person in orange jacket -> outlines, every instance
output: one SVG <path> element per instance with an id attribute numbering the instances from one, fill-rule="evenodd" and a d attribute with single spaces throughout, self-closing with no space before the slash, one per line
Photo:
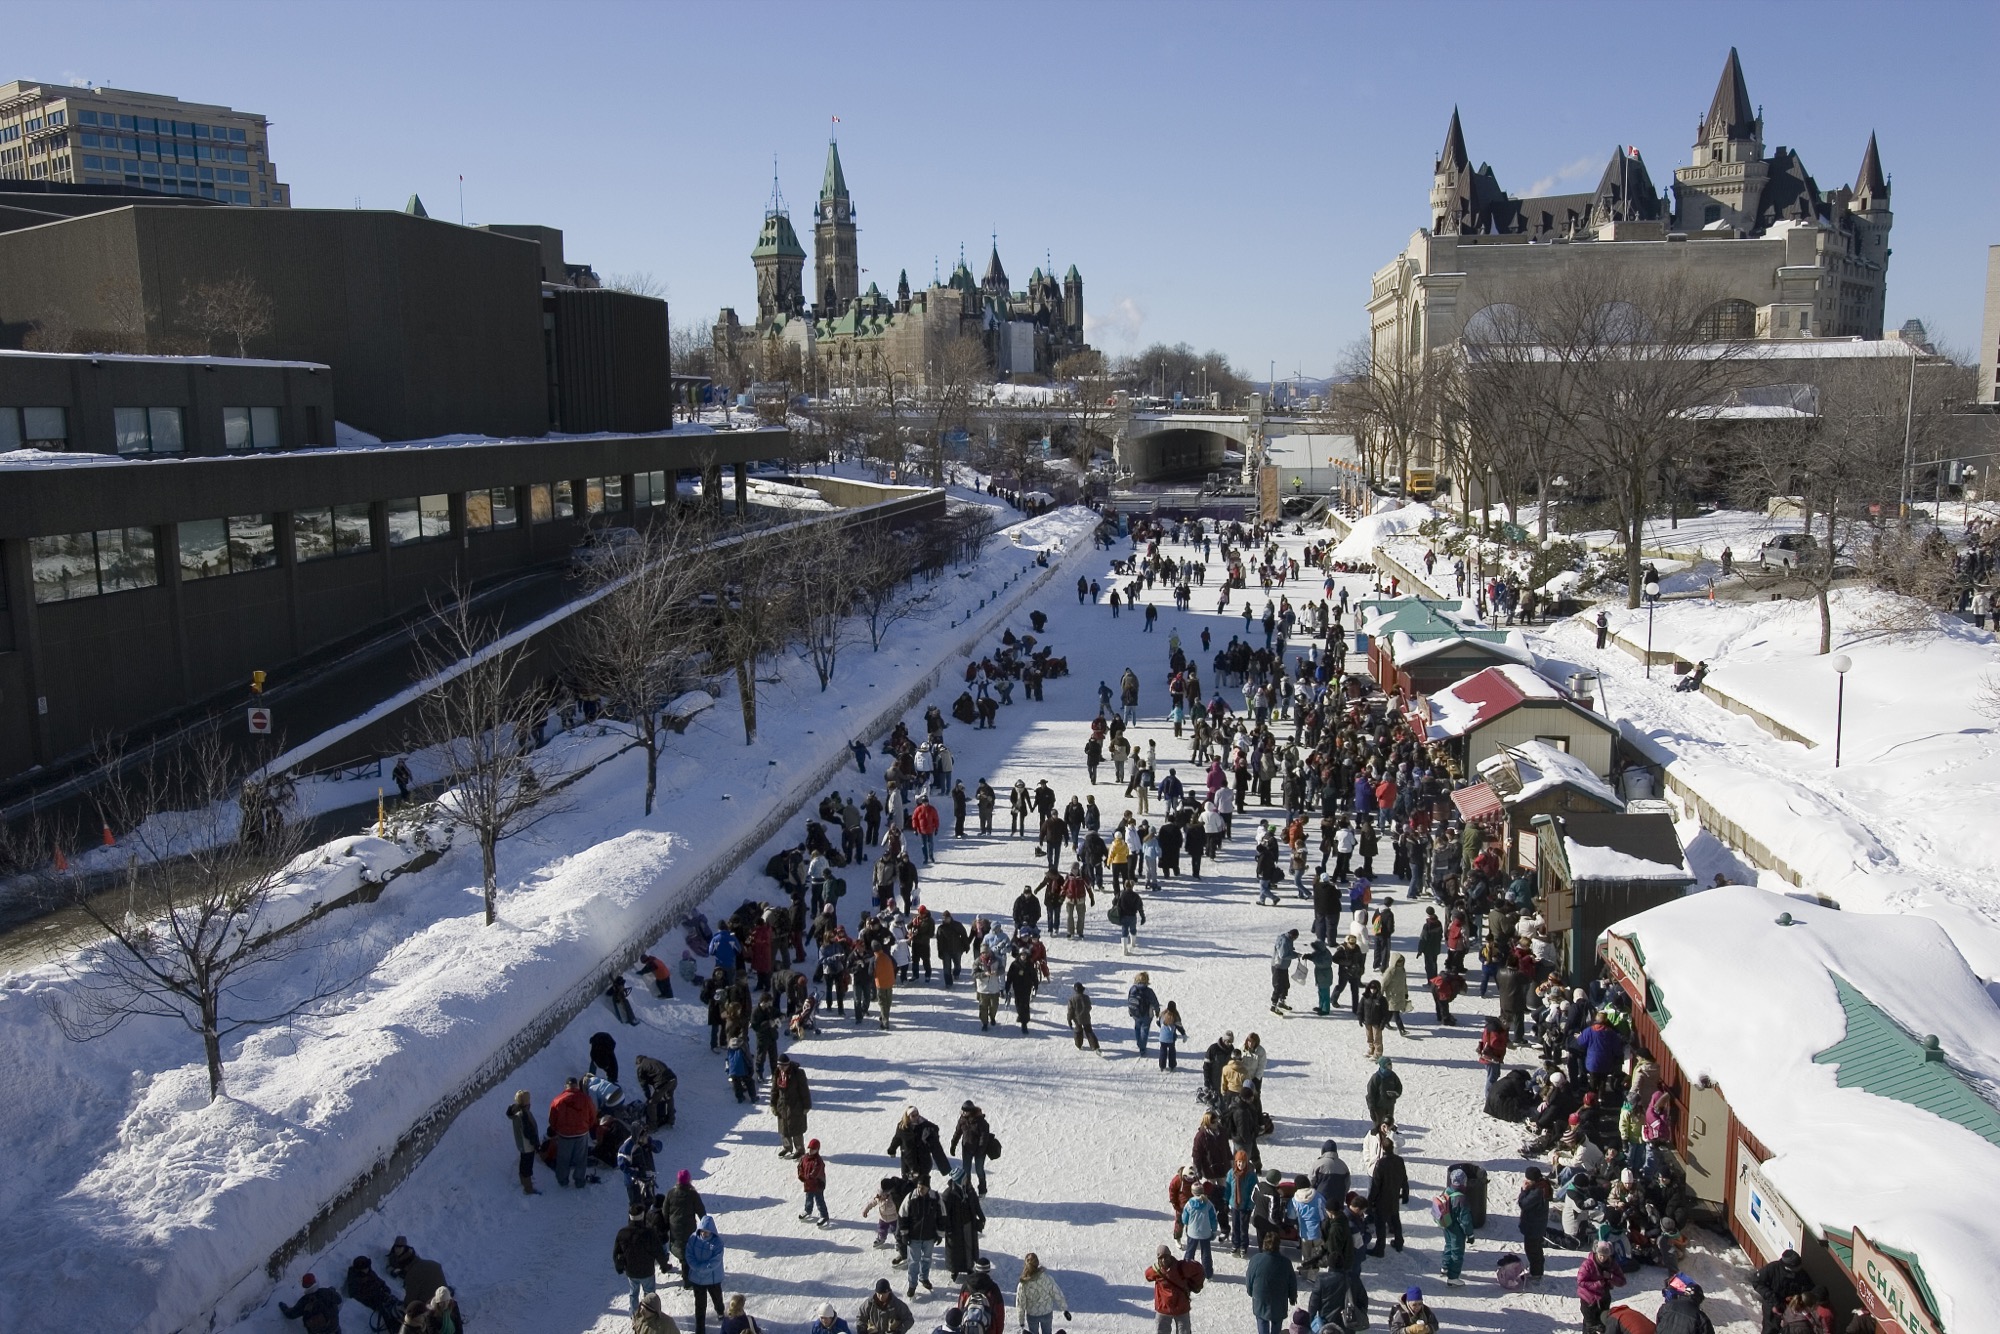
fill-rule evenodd
<path id="1" fill-rule="evenodd" d="M 886 943 L 877 943 L 873 965 L 879 1026 L 883 1029 L 888 1029 L 893 990 L 897 979 L 897 967 Z"/>

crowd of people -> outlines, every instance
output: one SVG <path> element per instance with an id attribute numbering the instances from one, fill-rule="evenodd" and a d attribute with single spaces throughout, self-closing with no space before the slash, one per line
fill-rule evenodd
<path id="1" fill-rule="evenodd" d="M 883 1142 L 892 1173 L 837 1181 L 812 1123 L 810 1041 L 836 1022 L 898 1028 L 898 999 L 919 986 L 936 998 L 968 992 L 982 1032 L 1016 1040 L 1041 1032 L 1103 1054 L 1090 985 L 1061 977 L 1048 946 L 1115 930 L 1124 955 L 1145 954 L 1148 910 L 1190 914 L 1247 879 L 1259 905 L 1310 907 L 1310 925 L 1279 928 L 1269 952 L 1273 1020 L 1336 1020 L 1311 1042 L 1354 1041 L 1370 1060 L 1364 1133 L 1280 1167 L 1270 1100 L 1299 1117 L 1326 1119 L 1324 1092 L 1274 1072 L 1262 1034 L 1224 1032 L 1202 1051 L 1189 1162 L 1166 1183 L 1170 1236 L 1143 1267 L 1161 1334 L 1183 1334 L 1218 1261 L 1240 1270 L 1260 1334 L 1352 1334 L 1381 1317 L 1393 1332 L 1440 1334 L 1445 1325 L 1416 1284 L 1371 1297 L 1368 1262 L 1405 1249 L 1405 1211 L 1425 1208 L 1441 1237 L 1437 1283 L 1465 1287 L 1467 1244 L 1485 1221 L 1493 1175 L 1478 1161 L 1451 1165 L 1435 1198 L 1414 1200 L 1398 1115 L 1416 990 L 1429 992 L 1436 1029 L 1456 1027 L 1452 1003 L 1474 985 L 1498 999 L 1477 1040 L 1488 1116 L 1524 1125 L 1526 1165 L 1512 1194 L 1518 1239 L 1491 1266 L 1493 1293 L 1537 1290 L 1551 1247 L 1577 1252 L 1576 1304 L 1584 1330 L 1611 1329 L 1618 1292 L 1642 1265 L 1661 1270 L 1666 1334 L 1708 1331 L 1701 1289 L 1680 1268 L 1691 1196 L 1672 1150 L 1673 1099 L 1636 1045 L 1623 992 L 1564 975 L 1537 911 L 1535 875 L 1505 872 L 1487 828 L 1461 820 L 1449 796 L 1463 777 L 1416 720 L 1347 668 L 1350 606 L 1325 543 L 1294 556 L 1260 525 L 1139 522 L 1107 582 L 1077 581 L 1080 604 L 1142 609 L 1134 634 L 1155 633 L 1159 588 L 1185 609 L 1198 587 L 1241 602 L 1242 628 L 1226 640 L 1139 639 L 1154 656 L 1101 681 L 1075 768 L 1002 785 L 960 773 L 940 708 L 855 753 L 856 782 L 817 804 L 798 839 L 764 866 L 771 887 L 718 922 L 689 917 L 676 966 L 648 953 L 637 970 L 666 1000 L 677 982 L 706 1010 L 708 1043 L 736 1102 L 768 1106 L 798 1182 L 801 1225 L 836 1227 L 829 1187 L 849 1192 L 891 1269 L 847 1316 L 819 1305 L 809 1334 L 909 1334 L 941 1277 L 950 1285 L 936 1334 L 1003 1334 L 1008 1306 L 982 1244 L 999 1135 L 976 1101 L 962 1101 L 950 1134 L 909 1104 Z M 679 1080 L 663 1060 L 636 1056 L 628 1093 L 615 1038 L 602 1032 L 541 1119 L 524 1090 L 508 1110 L 524 1193 L 546 1167 L 560 1188 L 587 1190 L 617 1171 L 627 1196 L 610 1255 L 638 1331 L 677 1330 L 659 1285 L 677 1275 L 698 1334 L 759 1334 L 742 1294 L 726 1298 L 728 1242 L 687 1169 L 661 1190 L 659 1166 Z M 970 664 L 951 717 L 979 732 L 1044 699 L 1045 683 L 1069 675 L 1038 610 Z M 961 916 L 924 902 L 925 875 L 952 840 L 1004 840 L 1032 873 L 1010 900 Z M 391 1251 L 389 1273 L 407 1284 L 399 1300 L 359 1256 L 344 1287 L 386 1330 L 454 1334 L 463 1326 L 440 1270 Z M 1141 968 L 1118 984 L 1135 1051 L 1173 1076 L 1190 1028 Z M 1071 1315 L 1060 1281 L 1032 1251 L 1019 1259 L 1013 1309 L 1031 1334 Z M 337 1329 L 339 1297 L 308 1279 L 295 1308 L 310 1334 Z M 1787 1310 L 1819 1298 L 1779 1275 L 1771 1299 Z M 634 1018 L 623 977 L 612 978 L 608 1001 L 621 1020 Z M 1045 991 L 1062 1002 L 1061 1014 L 1038 1012 Z M 1317 1002 L 1293 1009 L 1295 984 Z"/>

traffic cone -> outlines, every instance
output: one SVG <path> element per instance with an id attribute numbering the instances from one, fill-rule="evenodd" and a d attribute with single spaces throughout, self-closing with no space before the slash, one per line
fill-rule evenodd
<path id="1" fill-rule="evenodd" d="M 57 872 L 67 872 L 68 868 L 67 860 L 62 850 L 58 847 L 54 852 L 54 867 Z"/>
<path id="2" fill-rule="evenodd" d="M 104 846 L 115 846 L 116 842 L 115 838 L 107 822 L 102 825 L 102 841 Z"/>

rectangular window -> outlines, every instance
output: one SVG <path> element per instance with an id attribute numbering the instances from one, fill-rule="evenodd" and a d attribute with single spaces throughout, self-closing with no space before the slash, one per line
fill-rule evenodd
<path id="1" fill-rule="evenodd" d="M 184 448 L 183 409 L 176 407 L 156 407 L 152 408 L 114 408 L 114 418 L 118 452 L 127 455 L 141 455 L 151 453 L 180 453 Z"/>
<path id="2" fill-rule="evenodd" d="M 1543 735 L 1535 738 L 1537 740 L 1565 753 L 1570 751 L 1570 738 L 1566 735 L 1559 736 Z"/>
<path id="3" fill-rule="evenodd" d="M 553 518 L 565 519 L 574 517 L 576 510 L 573 483 L 569 481 L 561 481 L 553 484 Z"/>
<path id="4" fill-rule="evenodd" d="M 36 602 L 49 603 L 155 586 L 158 582 L 157 551 L 153 529 L 141 527 L 113 529 L 29 539 Z"/>
<path id="5" fill-rule="evenodd" d="M 469 530 L 480 531 L 514 527 L 518 520 L 514 490 L 510 487 L 497 487 L 468 492 L 466 496 L 467 524 Z"/>
<path id="6" fill-rule="evenodd" d="M 274 449 L 279 447 L 279 409 L 272 407 L 224 407 L 223 412 L 225 447 L 230 450 L 258 449 Z"/>
<path id="7" fill-rule="evenodd" d="M 386 502 L 387 521 L 391 546 L 397 546 L 451 537 L 452 531 L 448 496 L 441 494 L 395 499 Z"/>
<path id="8" fill-rule="evenodd" d="M 534 484 L 529 487 L 529 503 L 530 523 L 537 524 L 547 522 L 553 518 L 552 488 L 547 484 Z"/>
<path id="9" fill-rule="evenodd" d="M 645 508 L 651 503 L 651 481 L 650 474 L 642 472 L 633 475 L 633 503 L 636 508 Z"/>
<path id="10" fill-rule="evenodd" d="M 59 407 L 30 407 L 18 408 L 0 407 L 0 450 L 27 448 L 61 451 L 67 446 L 67 409 Z"/>
<path id="11" fill-rule="evenodd" d="M 673 492 L 668 489 L 668 474 L 663 471 L 655 471 L 648 474 L 650 481 L 650 493 L 649 504 L 656 507 L 666 505 L 673 497 Z"/>
<path id="12" fill-rule="evenodd" d="M 585 478 L 586 512 L 593 515 L 605 512 L 606 504 L 606 492 L 605 479 L 601 477 Z"/>
<path id="13" fill-rule="evenodd" d="M 294 537 L 295 559 L 300 562 L 370 551 L 374 544 L 369 503 L 358 503 L 298 512 L 294 514 Z"/>
<path id="14" fill-rule="evenodd" d="M 91 110 L 81 110 L 79 113 L 79 120 L 80 124 L 93 125 L 98 125 L 98 117 L 96 112 Z"/>

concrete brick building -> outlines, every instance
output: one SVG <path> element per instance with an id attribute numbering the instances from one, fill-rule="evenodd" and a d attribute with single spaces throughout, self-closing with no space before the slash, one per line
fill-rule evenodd
<path id="1" fill-rule="evenodd" d="M 81 87 L 40 81 L 16 80 L 0 85 L 0 180 L 32 180 L 74 184 L 121 185 L 236 205 L 280 208 L 290 206 L 290 189 L 279 180 L 269 152 L 268 119 L 220 105 L 184 102 L 172 96 L 100 87 Z"/>

